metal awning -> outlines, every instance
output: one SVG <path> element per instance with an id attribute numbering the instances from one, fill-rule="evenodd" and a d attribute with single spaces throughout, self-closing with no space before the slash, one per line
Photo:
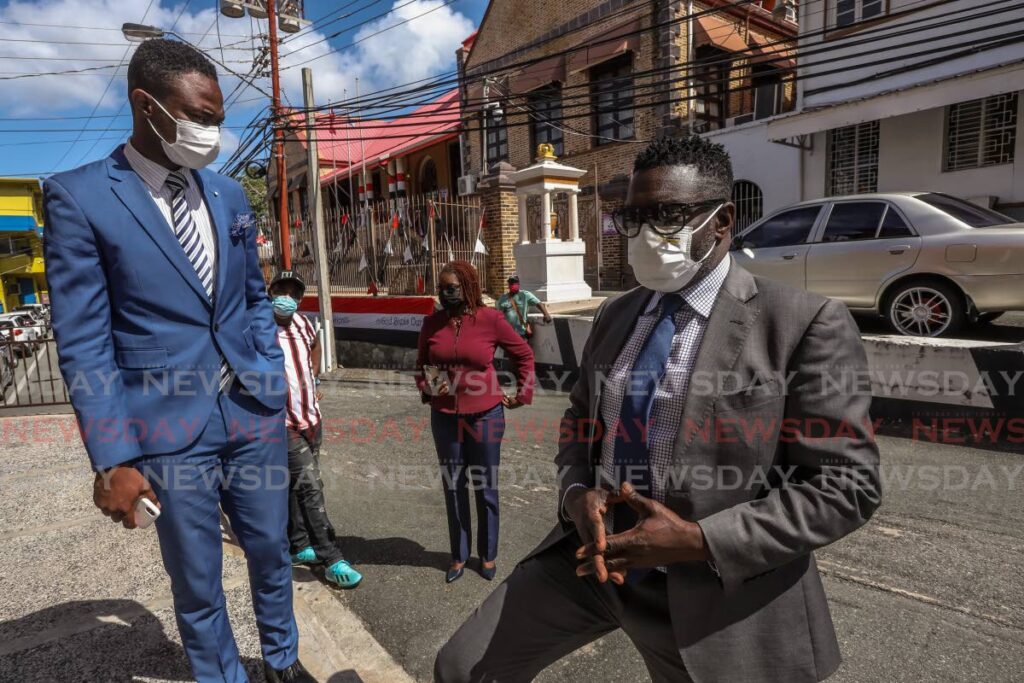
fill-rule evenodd
<path id="1" fill-rule="evenodd" d="M 885 119 L 995 95 L 1024 89 L 1024 63 L 1016 62 L 983 71 L 960 74 L 910 88 L 889 91 L 867 98 L 842 102 L 772 119 L 766 123 L 768 138 L 775 141 L 788 140 L 815 133 L 871 121 Z"/>

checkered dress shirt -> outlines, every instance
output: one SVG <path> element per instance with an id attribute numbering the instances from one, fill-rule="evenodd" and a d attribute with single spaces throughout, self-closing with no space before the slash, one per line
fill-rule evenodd
<path id="1" fill-rule="evenodd" d="M 680 292 L 685 303 L 674 316 L 675 331 L 665 373 L 657 388 L 652 406 L 647 437 L 652 490 L 647 495 L 660 502 L 665 500 L 664 484 L 670 467 L 681 422 L 690 378 L 712 308 L 730 268 L 731 257 L 727 255 L 708 275 Z M 662 292 L 654 292 L 629 339 L 620 352 L 606 381 L 600 404 L 600 415 L 605 427 L 602 443 L 601 468 L 605 481 L 614 482 L 614 462 L 615 426 L 620 417 L 623 399 L 630 381 L 631 371 L 644 344 L 659 319 Z M 609 513 L 609 529 L 612 520 Z"/>

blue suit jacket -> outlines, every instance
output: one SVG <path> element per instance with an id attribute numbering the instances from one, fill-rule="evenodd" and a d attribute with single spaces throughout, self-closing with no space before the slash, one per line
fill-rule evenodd
<path id="1" fill-rule="evenodd" d="M 54 330 L 62 371 L 93 467 L 98 470 L 141 457 L 181 450 L 196 440 L 208 420 L 219 392 L 220 357 L 222 353 L 244 386 L 272 415 L 283 407 L 286 396 L 282 352 L 276 340 L 276 327 L 258 262 L 254 225 L 240 217 L 251 212 L 240 184 L 210 171 L 193 172 L 212 218 L 218 250 L 214 305 L 210 300 L 172 230 L 120 148 L 108 158 L 49 178 L 44 184 L 45 230 L 44 248 Z"/>

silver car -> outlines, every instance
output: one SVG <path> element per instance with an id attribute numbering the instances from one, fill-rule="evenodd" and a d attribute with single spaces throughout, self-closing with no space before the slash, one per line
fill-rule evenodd
<path id="1" fill-rule="evenodd" d="M 999 213 L 941 193 L 904 192 L 845 196 L 803 202 L 775 212 L 741 231 L 733 240 L 733 256 L 749 271 L 843 301 L 854 313 L 874 313 L 885 317 L 893 328 L 904 335 L 933 337 L 952 334 L 968 322 L 986 322 L 1009 310 L 1024 310 L 1024 225 Z"/>

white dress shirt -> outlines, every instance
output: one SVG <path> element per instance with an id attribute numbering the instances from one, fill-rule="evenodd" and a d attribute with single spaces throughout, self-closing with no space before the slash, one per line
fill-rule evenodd
<path id="1" fill-rule="evenodd" d="M 141 155 L 128 140 L 124 147 L 124 154 L 133 171 L 140 177 L 167 223 L 172 235 L 176 235 L 174 229 L 172 209 L 172 190 L 165 184 L 168 175 L 173 171 Z M 213 272 L 213 281 L 216 282 L 217 270 L 217 256 L 215 235 L 209 212 L 202 194 L 191 172 L 184 168 L 188 186 L 185 191 L 185 198 L 200 238 L 212 264 Z"/>

